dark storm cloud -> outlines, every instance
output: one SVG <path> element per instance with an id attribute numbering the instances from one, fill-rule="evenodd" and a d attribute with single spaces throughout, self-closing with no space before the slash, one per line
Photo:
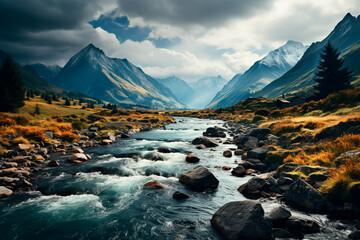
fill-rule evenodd
<path id="1" fill-rule="evenodd" d="M 208 27 L 211 26 L 220 25 L 233 18 L 244 18 L 252 15 L 256 12 L 265 10 L 270 8 L 273 1 L 269 0 L 189 0 L 154 0 L 150 1 L 146 0 L 118 0 L 118 2 L 121 12 L 132 17 L 140 17 L 145 20 L 172 25 L 192 25 L 194 24 Z"/>
<path id="2" fill-rule="evenodd" d="M 0 0 L 0 49 L 7 51 L 18 61 L 26 63 L 33 61 L 41 61 L 43 62 L 59 60 L 65 56 L 68 57 L 71 50 L 74 54 L 74 49 L 78 50 L 85 44 L 77 36 L 60 35 L 58 31 L 81 31 L 86 23 L 91 20 L 101 8 L 97 1 L 93 0 Z"/>

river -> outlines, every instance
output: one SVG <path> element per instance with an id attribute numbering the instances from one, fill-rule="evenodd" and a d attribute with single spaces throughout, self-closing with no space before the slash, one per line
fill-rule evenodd
<path id="1" fill-rule="evenodd" d="M 47 239 L 196 239 L 221 239 L 210 225 L 210 220 L 214 212 L 227 202 L 246 199 L 236 190 L 240 185 L 246 182 L 250 177 L 239 178 L 232 176 L 230 171 L 221 170 L 222 166 L 236 167 L 235 160 L 240 160 L 239 155 L 228 158 L 222 156 L 223 151 L 237 146 L 222 143 L 216 148 L 199 150 L 189 142 L 200 135 L 209 127 L 223 125 L 222 121 L 177 117 L 177 123 L 168 125 L 165 129 L 159 129 L 143 132 L 133 135 L 128 139 L 120 139 L 112 145 L 88 149 L 85 152 L 91 155 L 92 159 L 81 165 L 74 165 L 66 162 L 64 157 L 59 159 L 60 167 L 46 170 L 39 174 L 33 182 L 40 191 L 18 193 L 9 198 L 0 201 L 0 239 L 34 239 L 38 240 Z M 210 169 L 220 182 L 218 190 L 206 192 L 193 192 L 178 181 L 178 176 L 199 164 Z M 345 239 L 353 228 L 339 221 L 328 221 L 325 216 L 304 214 L 291 209 L 294 215 L 315 219 L 322 227 L 322 234 L 306 235 L 306 239 Z M 145 182 L 157 180 L 166 188 L 162 189 L 148 189 L 144 187 Z M 191 151 L 201 158 L 198 164 L 186 163 L 185 157 Z M 262 200 L 266 213 L 278 204 L 277 200 Z M 189 199 L 177 201 L 172 196 L 176 190 L 190 195 Z M 163 161 L 148 160 L 148 155 L 157 154 L 163 156 Z M 171 148 L 172 153 L 157 153 L 159 147 Z M 128 155 L 138 155 L 137 159 Z"/>

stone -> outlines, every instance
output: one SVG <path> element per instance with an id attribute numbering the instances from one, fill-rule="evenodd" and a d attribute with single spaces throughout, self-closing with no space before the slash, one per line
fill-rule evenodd
<path id="1" fill-rule="evenodd" d="M 360 157 L 360 149 L 356 150 L 350 150 L 341 154 L 340 156 L 335 159 L 335 163 L 337 167 L 344 164 L 347 159 L 356 160 L 354 161 L 359 161 Z"/>
<path id="2" fill-rule="evenodd" d="M 247 161 L 245 161 L 239 164 L 239 165 L 243 166 L 246 170 L 247 169 L 253 168 L 253 164 Z"/>
<path id="3" fill-rule="evenodd" d="M 32 160 L 38 162 L 43 162 L 45 160 L 43 156 L 39 155 L 32 155 Z"/>
<path id="4" fill-rule="evenodd" d="M 173 198 L 177 200 L 183 200 L 189 198 L 190 196 L 184 193 L 182 193 L 178 191 L 177 191 L 173 194 Z"/>
<path id="5" fill-rule="evenodd" d="M 207 147 L 205 145 L 201 144 L 196 147 L 198 149 L 205 149 Z"/>
<path id="6" fill-rule="evenodd" d="M 320 226 L 314 221 L 306 219 L 304 219 L 296 217 L 291 217 L 286 221 L 285 226 L 285 227 L 291 231 L 304 233 L 305 234 L 317 233 L 320 232 Z"/>
<path id="7" fill-rule="evenodd" d="M 21 179 L 16 183 L 16 187 L 19 188 L 31 188 L 33 186 L 30 182 L 25 179 Z"/>
<path id="8" fill-rule="evenodd" d="M 197 137 L 199 138 L 195 138 L 192 142 L 193 145 L 198 145 L 202 144 L 206 146 L 207 147 L 217 147 L 218 145 L 219 144 L 215 142 L 215 141 L 205 137 Z"/>
<path id="9" fill-rule="evenodd" d="M 109 139 L 103 139 L 102 141 L 101 139 L 100 145 L 109 145 L 113 143 L 113 141 Z"/>
<path id="10" fill-rule="evenodd" d="M 272 231 L 272 236 L 276 239 L 280 238 L 281 239 L 286 238 L 286 239 L 290 238 L 294 238 L 294 235 L 288 231 L 284 229 L 280 228 L 273 228 Z"/>
<path id="11" fill-rule="evenodd" d="M 318 167 L 306 166 L 301 166 L 298 168 L 300 171 L 301 172 L 308 176 L 309 175 L 312 173 L 322 171 L 326 171 L 326 169 L 322 167 Z"/>
<path id="12" fill-rule="evenodd" d="M 119 136 L 123 139 L 129 138 L 131 137 L 127 134 L 123 133 Z"/>
<path id="13" fill-rule="evenodd" d="M 72 153 L 84 153 L 84 151 L 80 148 L 77 147 L 72 149 Z"/>
<path id="14" fill-rule="evenodd" d="M 258 148 L 258 139 L 255 137 L 253 137 L 249 136 L 247 141 L 245 143 L 245 147 L 247 147 L 249 149 L 254 149 Z"/>
<path id="15" fill-rule="evenodd" d="M 287 210 L 281 206 L 279 206 L 270 211 L 268 218 L 273 221 L 280 221 L 288 219 L 291 217 L 291 212 Z"/>
<path id="16" fill-rule="evenodd" d="M 171 153 L 171 150 L 168 148 L 160 148 L 159 147 L 158 152 L 163 153 Z"/>
<path id="17" fill-rule="evenodd" d="M 145 156 L 145 158 L 153 161 L 164 161 L 164 159 L 162 155 L 158 153 L 154 152 L 155 153 L 150 153 L 150 154 Z"/>
<path id="18" fill-rule="evenodd" d="M 209 127 L 211 128 L 207 128 L 206 132 L 203 133 L 204 136 L 211 137 L 218 137 L 225 138 L 226 136 L 225 131 L 224 133 L 225 129 L 220 128 L 216 127 Z"/>
<path id="19" fill-rule="evenodd" d="M 145 182 L 144 186 L 151 189 L 163 189 L 164 187 L 157 181 L 151 181 L 146 183 Z"/>
<path id="20" fill-rule="evenodd" d="M 194 153 L 189 153 L 188 155 L 187 153 L 186 160 L 185 158 L 186 162 L 192 163 L 196 163 L 200 161 L 200 160 L 197 155 L 193 154 Z"/>
<path id="21" fill-rule="evenodd" d="M 211 189 L 217 188 L 219 183 L 218 179 L 211 173 L 208 169 L 201 165 L 195 167 L 191 170 L 182 174 L 179 179 L 179 181 L 185 184 L 191 188 L 195 190 L 202 191 L 202 190 Z"/>
<path id="22" fill-rule="evenodd" d="M 89 131 L 93 132 L 97 132 L 99 130 L 98 127 L 94 126 L 90 126 L 92 127 L 89 127 Z"/>
<path id="23" fill-rule="evenodd" d="M 246 169 L 242 166 L 240 165 L 238 166 L 231 171 L 232 175 L 239 177 L 244 177 L 246 174 Z"/>
<path id="24" fill-rule="evenodd" d="M 234 151 L 234 155 L 238 155 L 236 156 L 240 155 L 243 155 L 244 154 L 244 150 L 240 149 L 237 149 Z"/>
<path id="25" fill-rule="evenodd" d="M 231 240 L 236 240 L 245 239 L 250 240 L 271 239 L 271 222 L 264 218 L 264 211 L 261 205 L 258 201 L 244 200 L 246 201 L 242 201 L 230 202 L 226 204 L 216 211 L 211 220 L 212 225 L 219 233 L 224 239 Z"/>
<path id="26" fill-rule="evenodd" d="M 258 177 L 252 177 L 247 183 L 247 190 L 249 193 L 253 193 L 253 192 L 262 190 L 266 185 L 267 183 L 265 179 Z"/>
<path id="27" fill-rule="evenodd" d="M 231 150 L 226 150 L 223 152 L 223 156 L 225 157 L 229 157 L 228 158 L 232 157 L 232 153 Z"/>
<path id="28" fill-rule="evenodd" d="M 48 164 L 49 167 L 58 167 L 59 165 L 59 163 L 55 160 L 51 160 Z"/>
<path id="29" fill-rule="evenodd" d="M 247 169 L 246 171 L 246 175 L 251 175 L 257 172 L 253 169 Z"/>
<path id="30" fill-rule="evenodd" d="M 31 144 L 18 144 L 17 149 L 21 151 L 28 151 L 29 150 L 33 147 L 35 147 Z"/>
<path id="31" fill-rule="evenodd" d="M 0 186 L 0 197 L 8 197 L 12 195 L 13 193 L 13 191 L 3 186 Z"/>
<path id="32" fill-rule="evenodd" d="M 348 235 L 348 238 L 354 240 L 359 240 L 360 238 L 360 231 L 359 230 L 355 230 L 357 231 L 354 231 Z"/>
<path id="33" fill-rule="evenodd" d="M 262 161 L 266 159 L 267 153 L 271 150 L 267 147 L 262 147 L 264 148 L 258 148 L 251 150 L 247 152 L 247 158 L 251 158 L 258 159 Z"/>
<path id="34" fill-rule="evenodd" d="M 271 130 L 268 128 L 255 128 L 250 131 L 249 136 L 254 137 L 255 137 L 260 140 L 265 140 L 267 135 L 271 133 Z"/>
<path id="35" fill-rule="evenodd" d="M 3 168 L 9 168 L 18 167 L 18 163 L 14 162 L 3 162 L 2 167 Z"/>
<path id="36" fill-rule="evenodd" d="M 85 154 L 79 153 L 75 153 L 77 154 L 74 154 L 68 157 L 67 160 L 70 161 L 74 161 L 72 162 L 76 161 L 77 164 L 79 162 L 77 161 L 83 162 L 88 160 L 88 159 Z"/>
<path id="37" fill-rule="evenodd" d="M 228 171 L 232 169 L 230 166 L 224 166 L 223 165 L 222 170 Z"/>
<path id="38" fill-rule="evenodd" d="M 311 185 L 300 179 L 298 179 L 293 183 L 291 184 L 285 194 L 285 201 L 291 205 L 312 212 L 324 212 L 326 208 L 326 201 L 324 197 L 314 188 Z"/>
<path id="39" fill-rule="evenodd" d="M 293 179 L 288 177 L 282 177 L 284 176 L 280 177 L 277 181 L 278 184 L 281 185 L 289 185 L 293 183 L 294 181 Z"/>
<path id="40" fill-rule="evenodd" d="M 28 160 L 31 160 L 31 156 L 19 156 L 15 157 L 11 159 L 7 160 L 10 162 L 24 163 L 25 162 Z"/>

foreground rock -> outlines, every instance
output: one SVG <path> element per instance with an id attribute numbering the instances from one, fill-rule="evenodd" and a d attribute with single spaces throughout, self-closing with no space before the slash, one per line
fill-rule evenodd
<path id="1" fill-rule="evenodd" d="M 200 160 L 197 155 L 193 154 L 194 153 L 189 153 L 186 157 L 186 159 L 185 160 L 190 163 L 196 163 L 200 161 Z"/>
<path id="2" fill-rule="evenodd" d="M 189 198 L 190 196 L 184 193 L 182 193 L 178 191 L 177 191 L 173 194 L 173 198 L 177 200 L 181 200 Z"/>
<path id="3" fill-rule="evenodd" d="M 247 201 L 242 201 L 230 202 L 221 207 L 213 216 L 211 220 L 212 225 L 220 234 L 224 238 L 230 240 L 238 240 L 243 239 L 250 240 L 271 239 L 271 222 L 264 218 L 264 211 L 260 203 L 257 201 L 245 200 Z"/>
<path id="4" fill-rule="evenodd" d="M 185 184 L 191 188 L 195 190 L 200 191 L 208 189 L 213 189 L 218 187 L 219 182 L 218 180 L 208 169 L 201 165 L 200 165 L 187 172 L 186 172 L 180 176 L 179 181 Z"/>
<path id="5" fill-rule="evenodd" d="M 219 137 L 223 138 L 227 136 L 226 135 L 224 131 L 226 130 L 221 128 L 215 127 L 209 127 L 211 128 L 207 128 L 206 132 L 203 133 L 204 136 L 213 137 Z"/>
<path id="6" fill-rule="evenodd" d="M 215 142 L 215 141 L 205 137 L 197 137 L 199 138 L 195 138 L 192 142 L 193 145 L 199 145 L 201 144 L 207 147 L 217 147 L 218 145 L 219 144 Z"/>
<path id="7" fill-rule="evenodd" d="M 311 185 L 300 179 L 299 179 L 292 183 L 289 188 L 285 194 L 285 201 L 289 204 L 304 210 L 311 212 L 324 212 L 326 209 L 326 201 L 324 197 L 314 188 Z"/>
<path id="8" fill-rule="evenodd" d="M 3 186 L 0 186 L 0 197 L 8 197 L 12 195 L 13 193 L 13 191 Z"/>
<path id="9" fill-rule="evenodd" d="M 230 150 L 226 150 L 223 152 L 223 156 L 226 157 L 230 157 L 228 158 L 232 157 L 232 151 Z"/>

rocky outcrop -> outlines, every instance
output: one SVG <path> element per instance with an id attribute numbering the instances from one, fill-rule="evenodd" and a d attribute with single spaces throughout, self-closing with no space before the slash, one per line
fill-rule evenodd
<path id="1" fill-rule="evenodd" d="M 326 201 L 324 197 L 314 188 L 311 185 L 300 179 L 299 179 L 292 183 L 289 187 L 285 194 L 285 201 L 289 204 L 304 210 L 311 212 L 324 212 L 326 209 Z"/>
<path id="2" fill-rule="evenodd" d="M 202 191 L 208 189 L 213 189 L 218 187 L 219 182 L 218 180 L 208 169 L 201 165 L 200 165 L 198 166 L 197 166 L 191 170 L 182 174 L 179 179 L 179 181 L 185 184 L 191 188 L 198 191 Z"/>
<path id="3" fill-rule="evenodd" d="M 245 239 L 250 240 L 271 239 L 271 222 L 264 218 L 264 211 L 260 203 L 256 201 L 247 200 L 245 201 L 229 202 L 216 211 L 211 220 L 212 225 L 220 234 L 224 239 L 233 240 Z"/>
<path id="4" fill-rule="evenodd" d="M 247 158 L 249 158 L 258 159 L 262 161 L 265 160 L 266 157 L 268 152 L 270 151 L 270 149 L 266 147 L 262 147 L 264 148 L 258 148 L 251 150 L 247 152 Z"/>

